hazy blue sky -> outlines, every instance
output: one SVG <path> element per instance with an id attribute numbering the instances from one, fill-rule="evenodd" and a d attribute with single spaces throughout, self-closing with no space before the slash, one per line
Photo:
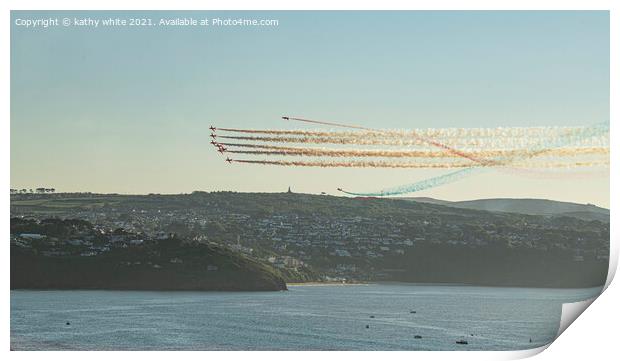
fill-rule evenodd
<path id="1" fill-rule="evenodd" d="M 172 12 L 143 12 L 12 12 L 11 37 L 11 187 L 48 186 L 63 190 L 133 193 L 169 193 L 205 190 L 280 191 L 291 185 L 297 191 L 334 193 L 336 186 L 363 192 L 408 183 L 447 171 L 373 169 L 305 169 L 226 164 L 208 143 L 209 125 L 256 128 L 309 128 L 279 120 L 286 114 L 357 123 L 370 127 L 395 128 L 584 125 L 609 121 L 609 21 L 608 12 Z M 607 177 L 558 179 L 527 178 L 491 172 L 416 194 L 449 199 L 469 199 L 483 197 L 538 197 L 609 205 L 609 182 Z M 15 18 L 59 17 L 150 17 L 155 20 L 177 16 L 266 18 L 279 20 L 279 27 L 231 27 L 65 28 L 31 29 L 15 26 Z"/>

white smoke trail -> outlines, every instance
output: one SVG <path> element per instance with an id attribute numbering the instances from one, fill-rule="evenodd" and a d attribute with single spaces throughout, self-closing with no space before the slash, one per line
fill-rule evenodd
<path id="1" fill-rule="evenodd" d="M 466 168 L 471 167 L 471 163 L 460 162 L 438 163 L 434 162 L 428 163 L 418 162 L 412 163 L 394 162 L 372 161 L 296 161 L 274 160 L 261 160 L 233 159 L 232 162 L 265 165 L 289 166 L 306 167 L 314 167 L 331 168 L 335 167 L 356 168 Z M 561 168 L 592 167 L 610 164 L 606 161 L 551 162 L 531 162 L 521 162 L 511 165 L 511 167 L 538 168 Z M 481 167 L 494 167 L 490 165 Z"/>
<path id="2" fill-rule="evenodd" d="M 414 138 L 417 136 L 433 138 L 434 140 L 438 140 L 454 138 L 458 139 L 471 138 L 521 138 L 525 137 L 530 138 L 549 138 L 571 134 L 577 136 L 588 132 L 588 127 L 511 127 L 505 128 L 499 127 L 497 128 L 435 128 L 400 130 L 385 130 L 381 129 L 373 130 L 362 130 L 354 132 L 340 131 L 287 130 L 275 129 L 248 129 L 226 128 L 218 128 L 218 131 L 222 131 L 238 133 L 276 135 L 294 135 L 312 137 L 359 138 Z"/>
<path id="3" fill-rule="evenodd" d="M 544 140 L 529 137 L 519 138 L 510 138 L 502 139 L 498 138 L 480 139 L 463 139 L 451 141 L 445 141 L 447 147 L 454 148 L 451 152 L 445 149 L 442 151 L 461 157 L 470 158 L 469 154 L 472 150 L 464 150 L 474 148 L 488 148 L 495 149 L 502 148 L 506 149 L 525 148 L 538 144 L 542 141 L 552 144 L 561 139 L 565 139 L 567 143 L 577 146 L 586 147 L 598 147 L 608 146 L 609 141 L 607 137 L 594 137 L 588 138 L 580 136 L 569 135 L 544 139 Z M 394 138 L 332 137 L 287 137 L 277 136 L 273 137 L 255 136 L 227 136 L 221 135 L 217 137 L 223 139 L 240 140 L 253 142 L 272 143 L 309 144 L 365 145 L 377 145 L 411 147 L 425 147 L 421 149 L 429 149 L 438 148 L 435 146 L 430 147 L 427 143 L 418 139 Z M 233 144 L 224 142 L 221 144 Z M 471 160 L 478 161 L 476 158 Z M 466 153 L 468 157 L 464 156 Z"/>
<path id="4" fill-rule="evenodd" d="M 410 150 L 385 150 L 381 149 L 375 150 L 326 149 L 267 146 L 261 146 L 264 150 L 227 150 L 227 152 L 236 154 L 261 155 L 300 156 L 325 157 L 376 157 L 399 158 L 454 158 L 455 156 L 446 152 L 436 151 Z M 569 148 L 551 149 L 544 153 L 549 156 L 558 156 L 562 157 L 582 155 L 609 154 L 609 149 L 602 147 L 593 147 L 583 148 Z M 531 151 L 524 149 L 514 149 L 510 150 L 502 149 L 494 150 L 466 150 L 471 154 L 477 157 L 526 157 L 531 154 Z"/>

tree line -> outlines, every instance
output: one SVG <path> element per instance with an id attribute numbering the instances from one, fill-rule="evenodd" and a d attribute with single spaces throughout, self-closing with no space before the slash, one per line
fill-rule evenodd
<path id="1" fill-rule="evenodd" d="M 33 190 L 32 188 L 28 189 L 25 188 L 21 189 L 15 189 L 11 188 L 10 190 L 10 194 L 16 194 L 37 193 L 41 194 L 48 193 L 53 193 L 55 192 L 55 188 L 50 188 L 40 187 Z"/>

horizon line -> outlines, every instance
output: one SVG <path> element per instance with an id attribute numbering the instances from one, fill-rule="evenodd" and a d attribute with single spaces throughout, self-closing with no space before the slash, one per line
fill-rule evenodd
<path id="1" fill-rule="evenodd" d="M 483 198 L 478 198 L 462 200 L 451 200 L 436 198 L 426 196 L 380 196 L 374 197 L 352 196 L 333 194 L 329 194 L 297 192 L 291 191 L 255 192 L 228 190 L 213 190 L 209 191 L 201 190 L 194 190 L 190 192 L 170 193 L 157 193 L 153 192 L 145 193 L 132 193 L 112 192 L 108 193 L 87 191 L 63 191 L 51 193 L 40 193 L 34 192 L 9 194 L 10 196 L 27 195 L 51 195 L 74 194 L 108 195 L 131 196 L 152 196 L 156 195 L 163 196 L 188 195 L 196 193 L 217 193 L 221 192 L 226 193 L 257 194 L 295 194 L 321 196 L 327 196 L 343 198 L 352 198 L 350 199 L 361 198 L 392 199 L 398 200 L 404 198 L 415 199 L 430 199 L 440 201 L 453 203 L 486 200 L 538 200 L 581 205 L 591 205 L 602 209 L 611 210 L 609 208 L 592 203 L 583 203 L 545 198 L 517 198 L 505 197 Z"/>

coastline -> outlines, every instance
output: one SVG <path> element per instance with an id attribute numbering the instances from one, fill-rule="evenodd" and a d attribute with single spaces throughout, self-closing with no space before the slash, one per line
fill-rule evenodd
<path id="1" fill-rule="evenodd" d="M 315 281 L 308 282 L 294 282 L 286 283 L 286 287 L 305 286 L 358 286 L 362 285 L 366 286 L 376 284 L 376 282 L 347 282 L 327 281 L 323 282 Z"/>

